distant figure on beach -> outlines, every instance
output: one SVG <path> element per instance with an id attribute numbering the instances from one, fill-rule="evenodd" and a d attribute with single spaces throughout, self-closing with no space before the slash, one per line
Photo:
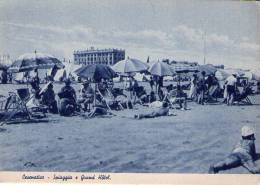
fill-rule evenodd
<path id="1" fill-rule="evenodd" d="M 34 71 L 35 74 L 32 78 L 31 82 L 30 82 L 32 89 L 32 93 L 34 94 L 36 99 L 40 99 L 39 93 L 40 91 L 40 80 L 38 75 L 38 71 L 36 68 Z"/>
<path id="2" fill-rule="evenodd" d="M 163 116 L 168 116 L 169 114 L 169 107 L 167 102 L 163 102 L 162 107 L 150 113 L 144 114 L 140 114 L 133 116 L 137 119 L 148 118 L 153 118 Z"/>
<path id="3" fill-rule="evenodd" d="M 152 90 L 153 92 L 155 83 L 153 77 L 154 76 L 151 76 L 150 79 L 149 83 L 151 88 L 151 92 Z"/>
<path id="4" fill-rule="evenodd" d="M 3 84 L 7 84 L 8 78 L 7 70 L 5 68 L 2 72 L 1 77 L 1 83 Z"/>
<path id="5" fill-rule="evenodd" d="M 255 142 L 254 131 L 251 127 L 247 126 L 243 126 L 241 130 L 242 139 L 240 140 L 231 153 L 227 158 L 220 162 L 211 166 L 209 170 L 209 173 L 217 173 L 222 170 L 227 170 L 232 168 L 237 167 L 242 165 L 244 167 L 250 172 L 255 174 L 259 174 L 260 172 L 260 168 L 257 168 L 256 164 L 253 162 L 256 160 L 257 154 L 256 156 Z"/>
<path id="6" fill-rule="evenodd" d="M 53 85 L 52 82 L 49 82 L 47 86 L 47 89 L 40 94 L 41 98 L 41 104 L 46 105 L 48 107 L 48 111 L 51 113 L 56 114 L 58 113 L 57 101 L 55 99 L 55 93 L 53 89 Z"/>
<path id="7" fill-rule="evenodd" d="M 206 72 L 204 71 L 201 72 L 201 77 L 199 78 L 197 86 L 198 100 L 197 99 L 198 103 L 199 104 L 204 105 L 204 99 L 205 93 L 207 89 L 206 86 L 206 82 L 205 80 Z"/>
<path id="8" fill-rule="evenodd" d="M 233 105 L 234 100 L 236 91 L 237 79 L 237 75 L 235 74 L 233 74 L 226 79 L 227 97 L 227 105 Z"/>
<path id="9" fill-rule="evenodd" d="M 59 109 L 60 115 L 65 116 L 70 116 L 75 112 L 76 108 L 76 93 L 73 87 L 70 86 L 71 82 L 70 79 L 66 79 L 65 82 L 65 86 L 63 87 L 62 88 L 58 94 L 58 95 L 61 100 L 60 99 L 60 104 Z"/>
<path id="10" fill-rule="evenodd" d="M 197 74 L 193 74 L 192 79 L 191 77 L 191 82 L 189 94 L 188 98 L 194 100 L 196 99 L 197 95 Z"/>
<path id="11" fill-rule="evenodd" d="M 86 81 L 82 83 L 83 86 L 80 91 L 80 96 L 78 100 L 78 104 L 83 104 L 83 110 L 85 111 L 90 109 L 90 104 L 93 103 L 94 99 L 94 91 L 92 87 L 91 86 L 89 81 Z"/>
<path id="12" fill-rule="evenodd" d="M 217 96 L 216 94 L 219 87 L 219 84 L 217 79 L 214 74 L 210 74 L 212 75 L 209 75 L 206 81 L 208 91 L 207 94 L 208 94 L 207 101 L 209 101 L 213 100 L 214 97 L 218 97 Z"/>

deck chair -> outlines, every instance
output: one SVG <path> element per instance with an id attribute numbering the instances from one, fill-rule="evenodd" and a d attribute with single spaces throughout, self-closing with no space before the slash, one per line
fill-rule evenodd
<path id="1" fill-rule="evenodd" d="M 111 91 L 106 88 L 105 91 L 104 90 L 102 94 L 100 90 L 97 86 L 97 91 L 99 96 L 100 94 L 101 100 L 102 101 L 103 101 L 108 109 L 111 110 L 112 110 L 111 105 L 111 101 L 113 105 L 113 103 L 119 104 L 117 105 L 122 109 L 124 109 L 122 105 L 121 105 L 119 101 L 116 100 Z"/>
<path id="2" fill-rule="evenodd" d="M 25 120 L 29 120 L 35 118 L 39 118 L 46 117 L 45 113 L 41 109 L 37 110 L 33 107 L 28 108 L 27 104 L 33 97 L 34 96 L 30 96 L 29 89 L 27 88 L 20 88 L 22 89 L 17 89 L 17 93 L 11 92 L 10 92 L 8 97 L 3 101 L 1 102 L 0 119 L 1 125 L 2 125 L 10 121 L 17 120 L 17 121 L 27 119 Z"/>
<path id="3" fill-rule="evenodd" d="M 174 109 L 174 105 L 176 104 L 180 105 L 181 108 L 183 106 L 180 104 L 184 103 L 184 107 L 186 110 L 187 105 L 186 101 L 186 97 L 184 96 L 177 96 L 177 89 L 174 89 L 165 94 L 164 99 L 163 97 L 163 101 L 167 101 L 172 109 L 173 107 Z"/>
<path id="4" fill-rule="evenodd" d="M 253 105 L 253 104 L 249 97 L 248 97 L 252 91 L 252 89 L 248 86 L 246 87 L 244 87 L 241 93 L 237 93 L 237 94 L 234 99 L 234 103 L 237 104 Z"/>

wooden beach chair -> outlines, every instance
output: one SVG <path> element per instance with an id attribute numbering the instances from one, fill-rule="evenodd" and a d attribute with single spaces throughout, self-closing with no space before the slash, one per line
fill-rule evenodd
<path id="1" fill-rule="evenodd" d="M 9 92 L 9 96 L 4 100 L 1 101 L 0 106 L 1 104 L 0 117 L 0 125 L 2 125 L 11 121 L 16 121 L 18 122 L 22 120 L 27 120 L 46 117 L 45 112 L 39 107 L 33 107 L 29 108 L 28 109 L 27 104 L 33 97 L 34 96 L 30 96 L 29 89 L 27 88 L 20 88 L 22 89 L 17 89 L 17 93 L 11 92 Z"/>

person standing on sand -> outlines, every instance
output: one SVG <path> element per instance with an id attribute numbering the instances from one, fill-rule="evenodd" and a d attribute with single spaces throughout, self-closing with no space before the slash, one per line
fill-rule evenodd
<path id="1" fill-rule="evenodd" d="M 76 93 L 73 87 L 70 86 L 71 82 L 70 79 L 67 79 L 65 82 L 65 86 L 61 88 L 60 93 L 59 91 L 58 95 L 60 99 L 59 111 L 60 115 L 65 116 L 70 116 L 75 112 L 76 108 Z"/>
<path id="2" fill-rule="evenodd" d="M 155 90 L 153 88 L 155 84 L 154 83 L 153 77 L 151 75 L 149 83 L 151 88 L 151 91 Z"/>
<path id="3" fill-rule="evenodd" d="M 251 127 L 247 126 L 243 126 L 241 130 L 242 139 L 239 142 L 228 157 L 222 161 L 214 165 L 210 165 L 209 173 L 217 173 L 222 170 L 225 170 L 240 166 L 242 165 L 244 167 L 250 172 L 254 174 L 260 174 L 260 168 L 257 168 L 256 163 L 255 165 L 254 160 L 256 160 L 257 155 L 256 155 L 254 131 Z"/>
<path id="4" fill-rule="evenodd" d="M 197 102 L 198 100 L 198 104 L 204 105 L 204 98 L 207 87 L 206 89 L 206 83 L 205 79 L 206 73 L 207 72 L 203 71 L 201 73 L 202 76 L 199 78 L 197 88 L 198 98 Z"/>
<path id="5" fill-rule="evenodd" d="M 237 75 L 235 74 L 233 74 L 226 79 L 227 96 L 227 105 L 233 105 L 234 98 L 235 96 L 236 89 L 237 79 Z"/>
<path id="6" fill-rule="evenodd" d="M 191 79 L 191 83 L 190 90 L 188 98 L 192 100 L 193 99 L 194 100 L 195 99 L 197 95 L 196 90 L 197 92 L 197 75 L 195 74 L 194 73 Z"/>

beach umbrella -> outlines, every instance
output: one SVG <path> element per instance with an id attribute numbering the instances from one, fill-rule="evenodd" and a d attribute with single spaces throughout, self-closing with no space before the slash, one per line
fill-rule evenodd
<path id="1" fill-rule="evenodd" d="M 101 81 L 101 79 L 111 79 L 117 76 L 116 74 L 109 66 L 100 64 L 94 64 L 90 65 L 84 66 L 76 70 L 75 72 L 79 77 L 84 78 L 89 78 L 93 80 L 95 84 L 95 91 L 96 93 L 97 87 L 96 83 Z M 96 94 L 95 92 L 94 95 L 94 107 L 96 104 Z"/>
<path id="2" fill-rule="evenodd" d="M 117 76 L 115 72 L 109 66 L 100 64 L 94 64 L 90 65 L 84 66 L 76 70 L 75 73 L 80 77 L 85 78 L 89 78 L 95 81 L 95 82 L 99 82 L 102 79 L 111 79 Z"/>
<path id="3" fill-rule="evenodd" d="M 123 60 L 122 60 L 118 62 L 113 66 L 112 67 L 113 70 L 118 73 L 127 73 L 138 72 L 145 71 L 150 67 L 145 63 L 144 63 L 139 60 L 131 58 L 128 57 L 127 59 Z"/>
<path id="4" fill-rule="evenodd" d="M 198 71 L 202 72 L 203 71 L 207 72 L 206 73 L 206 75 L 210 75 L 214 74 L 217 70 L 218 69 L 211 64 L 205 64 L 207 65 L 202 65 L 198 66 Z"/>
<path id="5" fill-rule="evenodd" d="M 172 69 L 171 70 L 171 66 L 163 62 L 159 62 L 159 61 L 155 63 L 149 68 L 148 72 L 149 71 L 152 75 L 161 76 L 161 77 L 164 76 L 170 76 L 174 75 L 174 73 Z"/>
<path id="6" fill-rule="evenodd" d="M 36 69 L 48 69 L 53 67 L 56 66 L 59 68 L 63 68 L 64 66 L 61 61 L 54 57 L 54 56 L 47 54 L 39 53 L 36 52 L 32 53 L 27 53 L 22 55 L 15 60 L 12 64 L 8 70 L 15 73 L 17 72 L 21 72 L 30 71 Z"/>

